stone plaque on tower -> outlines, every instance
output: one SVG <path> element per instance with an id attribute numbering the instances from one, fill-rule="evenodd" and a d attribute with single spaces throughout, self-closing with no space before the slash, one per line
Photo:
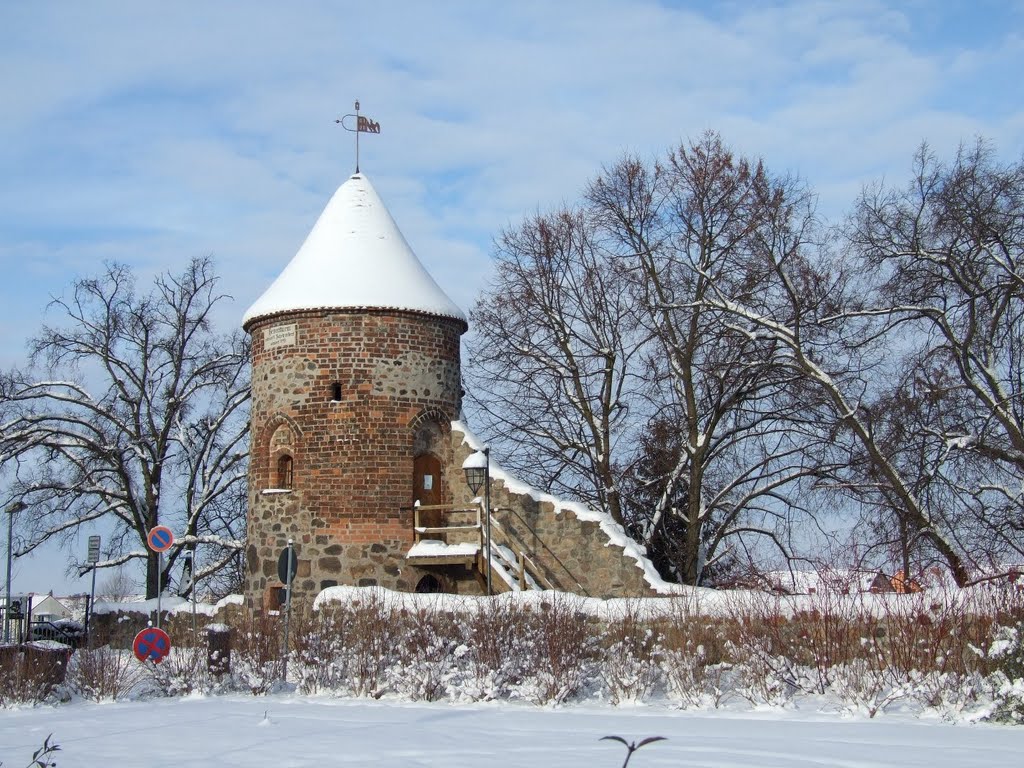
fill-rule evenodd
<path id="1" fill-rule="evenodd" d="M 294 346 L 296 343 L 296 325 L 292 322 L 291 324 L 275 326 L 264 330 L 264 347 L 268 350 L 288 346 Z"/>

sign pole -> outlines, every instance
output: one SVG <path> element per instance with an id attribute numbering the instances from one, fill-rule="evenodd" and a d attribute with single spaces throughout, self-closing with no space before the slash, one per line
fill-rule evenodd
<path id="1" fill-rule="evenodd" d="M 6 592 L 6 598 L 4 608 L 4 621 L 3 642 L 6 646 L 10 641 L 10 626 L 11 602 L 12 558 L 13 526 L 14 513 L 12 508 L 7 509 L 8 519 L 7 546 Z"/>
<path id="2" fill-rule="evenodd" d="M 4 624 L 3 641 L 6 645 L 10 640 L 10 631 L 11 595 L 13 540 L 13 528 L 14 514 L 27 508 L 25 503 L 19 500 L 6 508 L 8 517 L 7 556 L 6 573 L 6 601 L 4 607 Z"/>
<path id="3" fill-rule="evenodd" d="M 161 598 L 162 588 L 161 579 L 163 567 L 163 553 L 162 551 L 158 553 L 157 593 L 156 629 L 160 629 L 161 613 Z"/>
<path id="4" fill-rule="evenodd" d="M 158 570 L 156 582 L 157 590 L 157 605 L 156 628 L 160 629 L 161 598 L 162 588 L 163 554 L 174 544 L 174 534 L 167 526 L 159 525 L 151 529 L 147 535 L 147 542 L 150 550 L 158 553 Z"/>
<path id="5" fill-rule="evenodd" d="M 91 626 L 92 610 L 95 601 L 96 581 L 96 566 L 99 560 L 101 537 L 97 535 L 89 536 L 88 542 L 87 561 L 90 565 L 92 573 L 91 578 L 91 590 L 86 612 L 86 624 L 85 628 L 87 637 Z"/>
<path id="6" fill-rule="evenodd" d="M 356 126 L 357 124 L 356 133 L 356 173 L 360 173 L 359 160 L 359 113 L 360 105 L 357 99 L 354 104 L 356 112 Z"/>
<path id="7" fill-rule="evenodd" d="M 91 586 L 90 599 L 87 607 L 86 626 L 86 634 L 87 638 L 90 629 L 94 603 L 95 602 L 96 580 L 96 568 L 94 564 L 91 569 L 92 571 Z"/>
<path id="8" fill-rule="evenodd" d="M 287 560 L 287 572 L 288 578 L 286 582 L 286 609 L 284 638 L 283 661 L 283 677 L 282 682 L 287 682 L 287 674 L 289 642 L 290 614 L 292 593 L 294 552 L 293 551 L 293 540 L 289 538 L 287 548 L 288 555 Z"/>
<path id="9" fill-rule="evenodd" d="M 486 460 L 485 493 L 486 526 L 487 548 L 487 566 L 486 587 L 488 596 L 493 595 L 492 582 L 492 554 L 491 525 L 491 507 L 490 484 L 490 446 L 484 448 L 484 453 Z"/>
<path id="10" fill-rule="evenodd" d="M 194 642 L 196 642 L 197 632 L 196 607 L 196 583 L 195 574 L 194 551 L 188 550 L 184 552 L 185 564 L 188 567 L 189 579 L 188 587 L 190 592 L 192 613 L 192 625 Z"/>

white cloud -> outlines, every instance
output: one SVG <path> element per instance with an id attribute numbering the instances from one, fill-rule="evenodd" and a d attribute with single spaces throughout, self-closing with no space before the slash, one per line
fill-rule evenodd
<path id="1" fill-rule="evenodd" d="M 628 150 L 648 158 L 711 127 L 741 152 L 763 156 L 773 169 L 798 171 L 821 195 L 823 209 L 835 215 L 845 209 L 862 183 L 883 174 L 902 179 L 915 144 L 927 137 L 941 153 L 976 134 L 992 135 L 1007 156 L 1016 158 L 1024 145 L 1024 118 L 1007 73 L 1022 69 L 1024 46 L 1012 22 L 1020 11 L 988 12 L 975 21 L 989 26 L 970 40 L 922 38 L 922 29 L 941 30 L 941 9 L 928 3 L 785 2 L 707 6 L 696 2 L 431 3 L 264 2 L 155 4 L 118 2 L 6 4 L 0 10 L 0 86 L 6 118 L 0 122 L 0 257 L 17 293 L 0 312 L 0 322 L 13 331 L 0 345 L 0 361 L 13 362 L 46 297 L 108 257 L 152 267 L 178 266 L 194 255 L 213 252 L 224 266 L 226 287 L 244 306 L 292 255 L 334 189 L 353 168 L 352 137 L 332 122 L 361 97 L 364 111 L 382 123 L 382 135 L 362 137 L 363 164 L 419 255 L 458 302 L 468 307 L 486 275 L 490 238 L 525 214 L 575 198 L 593 173 Z"/>

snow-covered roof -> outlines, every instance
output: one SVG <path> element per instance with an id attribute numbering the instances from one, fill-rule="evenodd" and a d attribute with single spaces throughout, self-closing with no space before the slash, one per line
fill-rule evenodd
<path id="1" fill-rule="evenodd" d="M 466 316 L 438 285 L 419 261 L 367 177 L 357 173 L 344 182 L 333 195 L 300 249 L 278 277 L 244 315 L 243 327 L 260 318 L 292 311 L 327 309 L 378 309 L 401 310 L 452 318 L 466 322 Z"/>

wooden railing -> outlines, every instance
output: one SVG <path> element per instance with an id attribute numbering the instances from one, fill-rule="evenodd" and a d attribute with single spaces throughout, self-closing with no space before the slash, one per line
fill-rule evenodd
<path id="1" fill-rule="evenodd" d="M 515 574 L 520 590 L 526 590 L 531 586 L 528 577 L 543 589 L 550 590 L 556 589 L 544 575 L 539 567 L 526 553 L 523 549 L 513 542 L 500 526 L 492 521 L 492 536 L 496 542 L 500 541 L 500 545 L 514 553 L 516 559 Z"/>
<path id="2" fill-rule="evenodd" d="M 414 544 L 433 535 L 446 536 L 451 533 L 472 533 L 471 539 L 480 546 L 476 561 L 477 570 L 485 576 L 488 567 L 486 552 L 490 543 L 486 539 L 482 505 L 476 504 L 467 506 L 449 505 L 424 505 L 416 504 L 413 508 L 413 522 Z M 495 543 L 512 552 L 516 561 L 504 570 L 511 570 L 521 590 L 530 589 L 534 583 L 546 591 L 558 589 L 544 574 L 543 568 L 529 556 L 524 548 L 518 544 L 503 530 L 498 522 L 492 518 L 491 533 Z M 551 550 L 537 537 L 538 542 L 584 594 L 588 593 Z M 451 517 L 458 514 L 468 515 L 468 522 L 451 522 Z M 518 517 L 522 523 L 527 524 L 514 510 L 502 508 L 502 512 L 510 512 Z M 444 524 L 438 524 L 429 518 L 438 515 L 442 517 Z M 500 560 L 507 562 L 507 558 L 501 555 Z M 536 534 L 527 526 L 535 538 Z"/>
<path id="3" fill-rule="evenodd" d="M 548 554 L 553 561 L 560 567 L 582 595 L 589 597 L 589 592 L 549 546 L 548 547 L 533 528 L 514 508 L 502 507 L 499 511 L 513 515 L 530 532 L 531 536 Z M 543 582 L 538 578 L 538 583 L 550 585 L 550 581 L 543 577 Z M 534 570 L 539 573 L 539 567 L 531 561 Z M 509 548 L 522 551 L 519 547 L 513 546 Z M 551 586 L 545 586 L 545 589 L 556 589 Z M 506 533 L 504 538 L 509 539 Z"/>
<path id="4" fill-rule="evenodd" d="M 417 504 L 413 506 L 414 518 L 414 543 L 419 542 L 426 535 L 476 531 L 478 542 L 483 547 L 483 536 L 481 519 L 482 513 L 480 505 L 463 506 L 449 505 L 421 505 Z M 471 513 L 473 522 L 466 524 L 425 525 L 421 516 L 424 512 L 429 513 L 439 513 L 445 517 L 455 513 Z"/>

